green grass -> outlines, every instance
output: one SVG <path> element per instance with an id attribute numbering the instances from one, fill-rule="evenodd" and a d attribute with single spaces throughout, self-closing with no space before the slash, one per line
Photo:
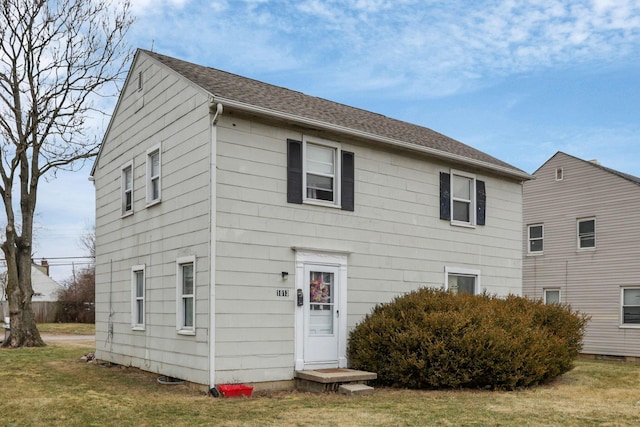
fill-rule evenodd
<path id="1" fill-rule="evenodd" d="M 11 350 L 0 348 L 0 425 L 9 426 L 47 425 L 52 426 L 385 426 L 425 426 L 430 425 L 453 426 L 620 426 L 640 424 L 640 396 L 637 391 L 640 380 L 640 365 L 612 362 L 578 361 L 576 368 L 549 385 L 515 392 L 499 392 L 474 390 L 426 391 L 379 389 L 371 396 L 318 395 L 298 392 L 274 392 L 256 395 L 250 399 L 215 399 L 182 385 L 159 385 L 155 375 L 124 367 L 105 367 L 78 361 L 89 349 L 74 345 L 50 345 L 46 347 Z"/>

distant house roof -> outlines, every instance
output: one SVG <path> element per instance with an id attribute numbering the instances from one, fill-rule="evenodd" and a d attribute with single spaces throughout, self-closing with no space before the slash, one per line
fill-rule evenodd
<path id="1" fill-rule="evenodd" d="M 532 174 L 535 175 L 537 171 L 541 169 L 547 162 L 555 157 L 559 154 L 567 156 L 590 165 L 594 167 L 620 177 L 631 182 L 635 184 L 640 185 L 640 178 L 626 173 L 621 172 L 617 170 L 603 166 L 596 160 L 585 160 L 560 151 L 553 155 L 553 156 Z"/>
<path id="2" fill-rule="evenodd" d="M 292 122 L 314 126 L 320 129 L 336 131 L 410 149 L 424 152 L 430 155 L 487 169 L 513 178 L 527 180 L 533 178 L 528 173 L 483 152 L 428 128 L 394 119 L 382 115 L 262 82 L 216 69 L 195 64 L 143 49 L 138 49 L 135 60 L 142 53 L 154 59 L 198 86 L 212 97 L 214 103 L 222 103 L 224 107 L 238 109 L 260 115 L 281 119 Z"/>

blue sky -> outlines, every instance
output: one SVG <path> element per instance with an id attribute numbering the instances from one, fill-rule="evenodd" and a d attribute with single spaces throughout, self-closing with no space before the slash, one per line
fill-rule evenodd
<path id="1" fill-rule="evenodd" d="M 128 36 L 130 45 L 198 63 L 425 126 L 489 153 L 531 174 L 558 150 L 587 160 L 596 159 L 603 165 L 640 177 L 640 0 L 551 1 L 543 0 L 494 1 L 378 0 L 133 0 L 136 21 Z M 83 253 L 77 238 L 94 222 L 94 189 L 87 179 L 90 171 L 90 165 L 73 175 L 63 175 L 44 187 L 38 210 L 39 231 L 35 243 L 35 258 L 73 256 Z M 57 280 L 70 276 L 69 265 L 51 270 Z"/>

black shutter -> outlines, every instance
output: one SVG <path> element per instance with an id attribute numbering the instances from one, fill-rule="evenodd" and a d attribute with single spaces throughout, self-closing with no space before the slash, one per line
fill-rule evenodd
<path id="1" fill-rule="evenodd" d="M 341 210 L 354 211 L 354 153 L 345 151 L 342 151 L 342 165 L 341 188 Z"/>
<path id="2" fill-rule="evenodd" d="M 450 220 L 451 217 L 450 212 L 450 173 L 440 172 L 440 219 L 446 220 Z"/>
<path id="3" fill-rule="evenodd" d="M 287 153 L 288 162 L 287 169 L 287 202 L 301 204 L 303 200 L 303 190 L 302 185 L 303 181 L 302 172 L 303 161 L 302 154 L 302 143 L 303 142 L 289 139 L 287 141 L 288 148 Z"/>
<path id="4" fill-rule="evenodd" d="M 476 180 L 476 204 L 477 212 L 476 221 L 477 225 L 485 225 L 486 209 L 486 195 L 485 182 L 480 180 Z"/>

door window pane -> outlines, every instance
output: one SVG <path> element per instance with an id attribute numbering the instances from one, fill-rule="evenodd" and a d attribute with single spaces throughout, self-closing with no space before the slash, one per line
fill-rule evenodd
<path id="1" fill-rule="evenodd" d="M 318 335 L 333 334 L 334 324 L 333 326 L 334 312 L 334 274 L 325 272 L 314 272 L 310 272 L 309 296 L 310 302 L 309 307 L 310 311 L 309 330 L 309 335 Z"/>

